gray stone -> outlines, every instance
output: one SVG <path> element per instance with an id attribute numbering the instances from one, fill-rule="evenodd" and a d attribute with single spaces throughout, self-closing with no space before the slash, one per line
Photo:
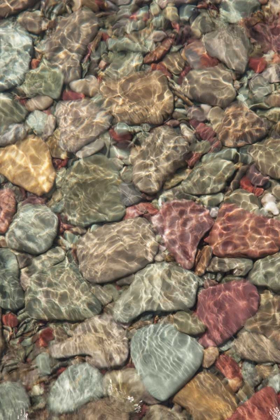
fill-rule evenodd
<path id="1" fill-rule="evenodd" d="M 26 123 L 35 134 L 39 136 L 44 140 L 45 140 L 50 136 L 52 135 L 56 125 L 56 120 L 54 116 L 53 115 L 49 115 L 45 113 L 38 110 L 36 110 L 29 114 L 29 115 L 27 119 L 26 118 Z"/>
<path id="2" fill-rule="evenodd" d="M 10 125 L 20 123 L 24 121 L 26 116 L 29 112 L 20 103 L 14 100 L 12 94 L 6 94 L 0 93 L 0 132 L 1 134 L 8 129 Z"/>
<path id="3" fill-rule="evenodd" d="M 7 310 L 16 311 L 20 309 L 24 306 L 24 294 L 19 282 L 19 269 L 16 257 L 9 249 L 2 248 L 0 251 L 0 307 Z"/>
<path id="4" fill-rule="evenodd" d="M 260 287 L 267 287 L 277 293 L 280 291 L 280 253 L 276 253 L 276 254 L 268 256 L 262 259 L 257 260 L 254 264 L 253 268 L 249 274 L 248 278 L 250 282 Z"/>
<path id="5" fill-rule="evenodd" d="M 259 0 L 233 0 L 235 1 L 229 0 L 222 0 L 219 9 L 221 18 L 229 23 L 236 23 L 243 19 L 248 17 L 259 9 L 261 4 L 260 4 Z"/>
<path id="6" fill-rule="evenodd" d="M 224 203 L 230 203 L 235 204 L 247 211 L 255 212 L 259 210 L 261 206 L 261 204 L 259 198 L 255 195 L 254 194 L 242 189 L 238 189 L 233 191 L 230 195 L 225 198 Z"/>
<path id="7" fill-rule="evenodd" d="M 207 267 L 207 271 L 212 272 L 221 272 L 226 273 L 230 271 L 233 271 L 233 275 L 238 276 L 246 276 L 248 272 L 252 269 L 253 265 L 253 264 L 252 260 L 243 258 L 222 258 L 214 257 L 211 261 L 210 265 Z"/>
<path id="8" fill-rule="evenodd" d="M 44 352 L 45 353 L 40 353 L 36 358 L 35 360 L 40 374 L 42 376 L 50 375 L 51 373 L 51 367 L 50 358 L 49 354 Z"/>
<path id="9" fill-rule="evenodd" d="M 29 398 L 24 388 L 21 384 L 14 382 L 5 382 L 0 385 L 0 420 L 15 420 L 25 418 L 27 414 L 30 403 Z"/>

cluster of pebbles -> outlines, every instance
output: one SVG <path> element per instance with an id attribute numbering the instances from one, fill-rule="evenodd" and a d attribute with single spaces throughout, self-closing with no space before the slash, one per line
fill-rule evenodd
<path id="1" fill-rule="evenodd" d="M 274 0 L 0 0 L 0 420 L 280 420 L 280 229 L 280 1 Z"/>

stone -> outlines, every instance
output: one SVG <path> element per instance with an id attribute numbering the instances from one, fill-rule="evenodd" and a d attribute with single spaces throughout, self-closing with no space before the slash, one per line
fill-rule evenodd
<path id="1" fill-rule="evenodd" d="M 31 60 L 31 55 L 33 47 L 32 39 L 25 30 L 23 30 L 20 26 L 7 21 L 2 21 L 0 25 L 1 53 L 1 60 L 0 64 L 1 68 L 0 83 L 0 92 L 10 89 L 22 83 L 25 75 L 29 69 L 29 64 Z M 0 17 L 1 15 L 1 8 L 0 10 Z"/>
<path id="2" fill-rule="evenodd" d="M 227 160 L 221 159 L 216 159 L 210 162 L 201 163 L 194 167 L 191 172 L 187 175 L 186 179 L 180 184 L 181 189 L 184 193 L 196 195 L 211 194 L 218 193 L 224 189 L 226 185 L 228 180 L 231 179 L 237 168 L 233 163 Z"/>
<path id="3" fill-rule="evenodd" d="M 13 217 L 16 212 L 16 208 L 17 204 L 14 192 L 10 189 L 3 189 L 5 190 L 0 190 L 0 234 L 5 234 L 7 231 L 12 221 Z"/>
<path id="4" fill-rule="evenodd" d="M 164 262 L 156 264 L 152 264 L 137 272 L 133 282 L 127 290 L 123 292 L 115 304 L 113 311 L 114 318 L 117 322 L 126 323 L 130 322 L 144 312 L 172 312 L 176 310 L 184 310 L 192 307 L 195 303 L 198 284 L 198 278 L 192 272 L 185 270 L 174 264 L 170 264 Z"/>
<path id="5" fill-rule="evenodd" d="M 56 174 L 52 164 L 51 156 L 48 147 L 41 138 L 31 135 L 25 139 L 14 144 L 0 149 L 0 173 L 8 178 L 9 181 L 39 196 L 49 192 L 53 186 Z"/>
<path id="6" fill-rule="evenodd" d="M 114 322 L 111 316 L 105 314 L 100 316 L 96 316 L 86 320 L 75 328 L 71 337 L 64 341 L 54 344 L 50 348 L 50 353 L 53 358 L 67 358 L 79 355 L 87 355 L 86 359 L 89 364 L 98 368 L 110 368 L 122 365 L 127 359 L 129 353 L 128 346 L 128 341 L 126 336 L 126 332 L 121 326 Z"/>
<path id="7" fill-rule="evenodd" d="M 16 311 L 24 307 L 24 294 L 19 281 L 19 269 L 16 257 L 9 249 L 4 248 L 0 248 L 0 277 L 1 281 L 0 292 L 0 307 L 7 310 Z"/>
<path id="8" fill-rule="evenodd" d="M 102 375 L 97 369 L 85 363 L 70 366 L 61 374 L 51 388 L 48 399 L 48 404 L 50 411 L 57 413 L 73 412 L 88 402 L 93 400 L 97 400 L 103 397 L 102 382 Z"/>
<path id="9" fill-rule="evenodd" d="M 150 407 L 148 412 L 143 419 L 144 420 L 188 420 L 189 418 L 187 413 L 183 413 L 177 412 L 166 407 L 161 405 L 155 405 Z"/>
<path id="10" fill-rule="evenodd" d="M 107 79 L 102 83 L 100 89 L 101 93 L 105 99 L 104 106 L 111 111 L 117 122 L 124 122 L 128 124 L 135 125 L 145 123 L 159 125 L 163 123 L 166 118 L 172 114 L 174 106 L 173 101 L 174 101 L 172 92 L 169 89 L 167 79 L 165 75 L 157 70 L 150 73 L 138 72 L 118 81 Z"/>
<path id="11" fill-rule="evenodd" d="M 81 407 L 76 413 L 72 413 L 64 416 L 61 420 L 105 420 L 103 419 L 110 420 L 130 420 L 130 414 L 123 411 L 123 404 L 117 401 L 113 401 L 108 398 L 103 398 L 96 401 L 89 402 Z"/>
<path id="12" fill-rule="evenodd" d="M 19 209 L 10 226 L 6 237 L 8 246 L 13 249 L 35 255 L 41 254 L 47 251 L 51 246 L 57 234 L 58 224 L 58 218 L 49 208 L 44 205 L 36 204 L 34 205 L 30 204 L 26 204 Z"/>
<path id="13" fill-rule="evenodd" d="M 218 272 L 227 273 L 232 271 L 233 276 L 246 276 L 253 266 L 253 262 L 251 260 L 243 258 L 222 258 L 214 257 L 211 261 L 210 265 L 208 266 L 207 271 L 214 272 Z"/>
<path id="14" fill-rule="evenodd" d="M 174 174 L 176 170 L 186 165 L 185 161 L 187 154 L 190 150 L 188 140 L 184 137 L 179 135 L 175 129 L 167 126 L 163 126 L 154 129 L 141 145 L 141 148 L 130 158 L 133 165 L 133 182 L 139 189 L 147 194 L 153 195 L 159 191 L 164 183 L 170 176 Z"/>
<path id="15" fill-rule="evenodd" d="M 47 144 L 50 151 L 51 156 L 54 158 L 62 159 L 63 160 L 68 158 L 69 157 L 69 153 L 61 148 L 59 145 L 60 134 L 60 130 L 58 129 L 56 129 L 51 136 L 47 138 L 46 144 Z"/>
<path id="16" fill-rule="evenodd" d="M 51 362 L 50 357 L 48 353 L 41 353 L 36 357 L 35 362 L 36 360 L 36 365 L 38 368 L 39 372 L 41 376 L 50 375 L 52 370 L 51 367 Z"/>
<path id="17" fill-rule="evenodd" d="M 91 75 L 84 77 L 84 79 L 74 80 L 68 84 L 71 90 L 77 93 L 81 93 L 87 96 L 92 97 L 96 95 L 98 93 L 99 89 L 99 84 L 98 80 L 95 76 Z"/>
<path id="18" fill-rule="evenodd" d="M 278 232 L 280 228 L 279 221 L 256 215 L 232 204 L 223 204 L 219 210 L 217 218 L 214 225 L 205 241 L 211 245 L 213 250 L 213 254 L 222 258 L 227 257 L 250 258 L 257 259 L 278 252 L 280 247 L 280 242 Z"/>
<path id="19" fill-rule="evenodd" d="M 218 346 L 222 344 L 238 331 L 245 324 L 246 320 L 252 316 L 257 312 L 259 304 L 259 295 L 256 287 L 251 284 L 247 281 L 242 280 L 240 281 L 233 281 L 229 283 L 221 284 L 202 290 L 198 295 L 196 314 L 201 321 L 206 325 L 207 330 L 199 341 L 204 347 L 214 346 Z"/>
<path id="20" fill-rule="evenodd" d="M 230 106 L 225 110 L 224 116 L 217 130 L 218 138 L 226 147 L 240 147 L 257 142 L 265 137 L 268 131 L 268 127 L 264 120 L 246 106 L 245 104 L 236 102 Z"/>
<path id="21" fill-rule="evenodd" d="M 248 211 L 257 213 L 261 206 L 261 204 L 259 199 L 255 194 L 251 193 L 250 192 L 243 189 L 235 189 L 230 195 L 225 198 L 224 203 L 230 203 L 235 204 L 239 207 L 243 208 L 243 209 Z"/>
<path id="22" fill-rule="evenodd" d="M 60 97 L 63 84 L 63 75 L 58 67 L 53 66 L 45 60 L 43 60 L 38 68 L 33 69 L 26 73 L 24 82 L 19 88 L 23 91 L 27 98 L 31 98 L 35 97 L 39 95 L 48 96 L 53 99 L 57 99 Z"/>
<path id="23" fill-rule="evenodd" d="M 49 24 L 49 20 L 45 18 L 40 10 L 36 10 L 38 11 L 30 12 L 26 11 L 26 12 L 21 13 L 18 18 L 18 23 L 25 29 L 29 32 L 38 35 L 47 30 L 50 25 Z"/>
<path id="24" fill-rule="evenodd" d="M 108 56 L 109 64 L 106 68 L 104 72 L 105 76 L 113 80 L 117 80 L 121 79 L 141 70 L 141 67 L 143 63 L 143 55 L 138 52 L 133 52 L 122 51 L 118 52 L 109 52 Z"/>
<path id="25" fill-rule="evenodd" d="M 215 367 L 227 378 L 229 387 L 231 388 L 233 392 L 237 392 L 240 387 L 242 386 L 243 380 L 241 370 L 237 362 L 231 357 L 226 354 L 220 354 L 215 364 Z"/>
<path id="26" fill-rule="evenodd" d="M 218 66 L 194 70 L 191 70 L 184 79 L 182 85 L 182 90 L 187 97 L 194 101 L 213 106 L 218 106 L 225 109 L 236 97 L 236 92 L 233 86 L 233 81 L 231 73 L 222 65 L 218 65 Z"/>
<path id="27" fill-rule="evenodd" d="M 142 218 L 128 219 L 121 222 L 103 226 L 83 236 L 77 245 L 77 254 L 80 270 L 84 278 L 93 283 L 106 283 L 127 276 L 136 272 L 145 267 L 148 263 L 152 263 L 158 250 L 158 244 L 155 239 L 150 223 L 146 220 Z"/>
<path id="28" fill-rule="evenodd" d="M 3 130 L 1 130 L 0 128 L 0 133 L 3 131 L 3 134 L 0 134 L 0 143 L 0 147 L 3 147 L 8 145 L 13 144 L 24 139 L 27 135 L 27 128 L 25 124 L 12 124 L 8 127 L 6 129 L 4 125 Z"/>
<path id="29" fill-rule="evenodd" d="M 241 20 L 248 17 L 255 12 L 260 8 L 260 4 L 259 0 L 248 0 L 245 2 L 242 0 L 237 0 L 233 2 L 229 0 L 222 0 L 220 6 L 220 14 L 221 18 L 229 23 L 237 23 Z"/>
<path id="30" fill-rule="evenodd" d="M 241 26 L 232 24 L 208 33 L 203 36 L 203 41 L 208 54 L 212 57 L 217 58 L 229 68 L 240 74 L 244 73 L 246 69 L 248 61 L 248 57 L 250 46 L 250 42 L 246 35 L 244 30 Z"/>
<path id="31" fill-rule="evenodd" d="M 30 406 L 30 401 L 28 396 L 23 386 L 19 383 L 7 381 L 0 384 L 0 420 L 15 419 L 15 420 L 21 417 L 26 414 Z"/>
<path id="32" fill-rule="evenodd" d="M 80 63 L 87 51 L 88 44 L 93 40 L 97 33 L 98 29 L 98 22 L 94 13 L 85 7 L 65 17 L 62 17 L 57 24 L 55 29 L 46 39 L 41 46 L 45 59 L 55 66 L 59 67 L 64 77 L 64 83 L 70 83 L 70 82 L 81 78 L 81 67 Z"/>
<path id="33" fill-rule="evenodd" d="M 279 274 L 278 269 L 280 265 L 280 253 L 276 253 L 276 254 L 268 256 L 255 262 L 253 268 L 250 272 L 248 278 L 249 281 L 257 286 L 262 287 L 267 287 L 277 293 L 280 291 L 280 278 Z"/>
<path id="34" fill-rule="evenodd" d="M 167 250 L 174 256 L 177 263 L 186 269 L 190 269 L 193 267 L 198 245 L 200 241 L 205 234 L 213 225 L 213 220 L 210 215 L 208 210 L 192 201 L 182 200 L 175 200 L 166 203 L 162 206 L 159 213 L 152 217 L 152 222 L 158 231 L 160 235 L 162 235 Z"/>
<path id="35" fill-rule="evenodd" d="M 13 95 L 9 94 L 0 93 L 0 133 L 3 134 L 11 125 L 20 123 L 24 121 L 26 116 L 28 112 L 18 101 L 14 100 Z M 5 145 L 2 140 L 1 146 Z"/>
<path id="36" fill-rule="evenodd" d="M 97 137 L 107 130 L 111 124 L 111 117 L 105 109 L 96 104 L 91 99 L 83 99 L 78 101 L 63 101 L 58 103 L 55 113 L 60 131 L 60 139 L 59 144 L 62 149 L 74 153 L 76 152 L 86 145 L 95 141 Z"/>
<path id="37" fill-rule="evenodd" d="M 280 363 L 280 350 L 276 347 L 272 341 L 268 339 L 265 335 L 259 333 L 255 333 L 244 331 L 239 334 L 237 339 L 235 339 L 233 343 L 232 350 L 238 354 L 241 358 L 258 363 Z"/>
<path id="38" fill-rule="evenodd" d="M 182 389 L 175 396 L 173 401 L 178 404 L 187 409 L 187 410 L 192 416 L 193 420 L 227 420 L 230 415 L 235 411 L 237 404 L 233 393 L 232 393 L 225 387 L 220 379 L 210 372 L 202 372 L 197 375 Z"/>
<path id="39" fill-rule="evenodd" d="M 186 382 L 190 380 L 202 364 L 203 354 L 202 347 L 198 344 L 196 340 L 185 334 L 180 333 L 171 325 L 165 325 L 155 324 L 137 330 L 132 339 L 131 344 L 131 356 L 136 369 L 149 393 L 154 397 L 160 401 L 165 401 L 182 387 Z"/>
<path id="40" fill-rule="evenodd" d="M 205 272 L 211 260 L 212 256 L 212 249 L 211 247 L 206 245 L 200 250 L 196 257 L 195 264 L 195 274 L 199 276 L 202 276 Z"/>
<path id="41" fill-rule="evenodd" d="M 54 102 L 53 99 L 48 96 L 45 96 L 39 95 L 27 100 L 25 104 L 25 108 L 29 111 L 31 112 L 37 110 L 43 111 L 50 107 L 53 103 Z"/>
<path id="42" fill-rule="evenodd" d="M 121 181 L 119 177 L 119 169 L 113 161 L 101 155 L 95 155 L 77 161 L 67 171 L 63 181 L 61 190 L 64 198 L 64 202 L 63 213 L 72 224 L 84 227 L 94 223 L 107 222 L 112 222 L 121 220 L 125 213 L 125 207 L 122 203 L 121 199 L 120 188 Z"/>
<path id="43" fill-rule="evenodd" d="M 36 110 L 29 114 L 29 115 L 26 120 L 26 125 L 33 131 L 35 135 L 39 136 L 44 140 L 45 140 L 52 135 L 55 129 L 56 124 L 56 120 L 53 114 L 49 115 L 45 113 L 38 110 Z"/>
<path id="44" fill-rule="evenodd" d="M 254 145 L 249 149 L 249 153 L 252 157 L 258 169 L 262 174 L 267 175 L 271 177 L 276 179 L 280 179 L 280 169 L 279 162 L 280 143 L 279 139 L 269 138 L 262 142 Z"/>
<path id="45" fill-rule="evenodd" d="M 25 294 L 25 310 L 30 317 L 41 320 L 45 320 L 58 321 L 56 320 L 77 322 L 93 316 L 101 312 L 102 307 L 100 302 L 95 296 L 93 291 L 86 281 L 82 277 L 77 267 L 74 263 L 61 262 L 52 267 L 48 267 L 37 272 L 30 278 L 30 282 Z"/>
<path id="46" fill-rule="evenodd" d="M 183 333 L 193 336 L 198 335 L 204 332 L 205 332 L 206 328 L 205 326 L 199 319 L 195 314 L 190 311 L 179 311 L 181 312 L 177 312 L 172 318 L 172 322 L 173 324 L 177 329 L 177 330 Z"/>
<path id="47" fill-rule="evenodd" d="M 204 348 L 204 353 L 203 362 L 202 366 L 205 368 L 208 368 L 212 366 L 215 362 L 219 355 L 219 349 L 216 347 L 209 347 L 205 349 Z"/>

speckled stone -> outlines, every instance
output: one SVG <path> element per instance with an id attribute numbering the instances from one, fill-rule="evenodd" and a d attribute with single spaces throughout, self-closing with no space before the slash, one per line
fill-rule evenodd
<path id="1" fill-rule="evenodd" d="M 0 190 L 0 234 L 5 234 L 7 231 L 12 221 L 13 217 L 16 212 L 16 208 L 17 204 L 16 199 L 14 192 L 10 189 L 6 188 L 8 189 Z"/>
<path id="2" fill-rule="evenodd" d="M 278 138 L 276 139 L 272 138 L 268 138 L 262 142 L 254 145 L 249 149 L 249 153 L 252 157 L 257 167 L 262 174 L 271 176 L 271 177 L 276 179 L 280 179 L 280 142 Z"/>
<path id="3" fill-rule="evenodd" d="M 20 309 L 24 306 L 24 294 L 19 282 L 19 269 L 16 257 L 9 249 L 1 248 L 0 251 L 0 276 L 1 280 L 0 297 L 0 308 L 7 309 L 12 311 L 16 311 Z"/>
<path id="4" fill-rule="evenodd" d="M 25 294 L 25 309 L 30 317 L 41 320 L 81 321 L 94 315 L 100 313 L 102 307 L 98 299 L 96 298 L 92 289 L 82 277 L 78 269 L 75 264 L 67 264 L 67 262 L 62 262 L 52 267 L 47 267 L 41 271 L 37 271 L 30 279 L 30 283 Z"/>
<path id="5" fill-rule="evenodd" d="M 115 304 L 113 312 L 115 321 L 126 323 L 130 322 L 142 313 L 150 311 L 154 312 L 158 311 L 167 312 L 171 312 L 177 310 L 184 310 L 192 307 L 195 303 L 198 284 L 198 278 L 190 271 L 185 270 L 174 264 L 163 263 L 149 265 L 135 275 L 133 282 L 127 290 L 123 292 Z"/>
<path id="6" fill-rule="evenodd" d="M 214 272 L 219 272 L 226 273 L 232 271 L 233 276 L 246 276 L 253 266 L 253 261 L 249 259 L 241 258 L 222 258 L 214 257 L 211 261 L 210 265 L 207 267 L 207 271 Z"/>
<path id="7" fill-rule="evenodd" d="M 85 363 L 70 366 L 61 374 L 51 388 L 48 399 L 48 404 L 50 411 L 57 413 L 73 412 L 88 402 L 93 400 L 97 400 L 103 397 L 102 382 L 102 375 L 97 369 Z"/>
<path id="8" fill-rule="evenodd" d="M 196 340 L 185 334 L 179 332 L 171 325 L 161 325 L 151 325 L 137 330 L 131 341 L 131 356 L 137 370 L 145 386 L 152 396 L 161 401 L 163 401 L 167 399 L 181 388 L 192 377 L 202 364 L 203 354 L 202 347 L 198 344 Z"/>
<path id="9" fill-rule="evenodd" d="M 30 404 L 29 398 L 24 388 L 20 383 L 6 381 L 0 385 L 0 420 L 6 420 L 11 419 L 16 420 L 27 414 Z"/>
<path id="10" fill-rule="evenodd" d="M 150 224 L 147 220 L 140 218 L 125 220 L 121 222 L 100 227 L 93 232 L 89 232 L 81 238 L 77 245 L 77 254 L 79 262 L 79 267 L 82 274 L 87 280 L 93 283 L 104 283 L 124 277 L 134 273 L 153 261 L 158 249 L 158 244 L 156 240 Z"/>
<path id="11" fill-rule="evenodd" d="M 268 287 L 276 293 L 280 291 L 280 271 L 277 270 L 280 266 L 280 253 L 273 254 L 275 255 L 268 256 L 255 262 L 253 268 L 249 274 L 248 278 L 251 282 L 257 286 L 264 287 Z"/>
<path id="12" fill-rule="evenodd" d="M 78 326 L 73 332 L 73 336 L 62 342 L 54 344 L 50 347 L 50 353 L 53 358 L 66 358 L 78 355 L 86 355 L 88 363 L 99 368 L 108 368 L 122 365 L 126 360 L 129 354 L 128 345 L 128 341 L 126 335 L 126 331 L 119 325 L 114 322 L 111 316 L 105 314 L 100 316 L 96 316 L 87 320 Z"/>

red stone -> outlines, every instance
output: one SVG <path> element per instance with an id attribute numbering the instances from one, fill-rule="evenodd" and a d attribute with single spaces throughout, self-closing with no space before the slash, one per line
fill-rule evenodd
<path id="1" fill-rule="evenodd" d="M 190 72 L 191 68 L 190 66 L 186 66 L 181 73 L 178 79 L 178 84 L 181 85 L 186 75 Z"/>
<path id="2" fill-rule="evenodd" d="M 64 90 L 62 95 L 62 99 L 63 101 L 67 101 L 80 100 L 85 98 L 85 95 L 83 93 L 79 93 L 69 90 Z"/>
<path id="3" fill-rule="evenodd" d="M 203 156 L 203 153 L 197 152 L 190 152 L 187 157 L 186 159 L 187 165 L 188 163 L 189 168 L 193 168 L 197 162 L 199 162 L 201 157 Z"/>
<path id="4" fill-rule="evenodd" d="M 160 71 L 168 77 L 172 78 L 172 74 L 167 70 L 166 66 L 162 63 L 152 63 L 151 66 L 152 71 Z"/>
<path id="5" fill-rule="evenodd" d="M 53 166 L 58 170 L 62 168 L 67 166 L 69 158 L 68 160 L 67 158 L 65 159 L 53 158 Z"/>
<path id="6" fill-rule="evenodd" d="M 144 216 L 149 220 L 151 216 L 155 215 L 160 211 L 150 203 L 139 203 L 139 204 L 126 208 L 126 213 L 124 219 L 128 219 L 135 218 L 140 216 Z"/>
<path id="7" fill-rule="evenodd" d="M 112 139 L 118 142 L 128 142 L 132 140 L 133 136 L 130 132 L 121 135 L 117 133 L 116 132 L 112 127 L 109 131 L 109 133 Z"/>
<path id="8" fill-rule="evenodd" d="M 255 57 L 251 57 L 249 60 L 249 67 L 257 73 L 259 73 L 263 72 L 266 68 L 267 67 L 267 63 L 264 57 L 258 57 L 260 58 Z"/>
<path id="9" fill-rule="evenodd" d="M 246 176 L 253 185 L 254 186 L 262 187 L 266 184 L 267 184 L 270 179 L 269 176 L 265 176 L 260 172 L 258 170 L 255 164 L 254 164 L 250 166 L 246 174 Z"/>
<path id="10" fill-rule="evenodd" d="M 229 356 L 225 354 L 221 354 L 218 358 L 215 364 L 215 366 L 228 380 L 229 385 L 233 390 L 235 392 L 241 387 L 243 382 L 240 368 L 238 364 L 234 359 Z"/>
<path id="11" fill-rule="evenodd" d="M 14 215 L 16 212 L 16 208 L 17 204 L 14 192 L 10 189 L 2 189 L 4 190 L 0 190 L 0 234 L 5 234 L 7 231 Z"/>
<path id="12" fill-rule="evenodd" d="M 39 347 L 48 347 L 50 341 L 54 340 L 54 336 L 52 328 L 48 327 L 40 332 L 39 336 L 36 342 L 36 345 Z"/>
<path id="13" fill-rule="evenodd" d="M 19 322 L 15 314 L 11 313 L 8 313 L 2 316 L 2 321 L 3 325 L 8 326 L 13 328 L 18 326 Z"/>
<path id="14" fill-rule="evenodd" d="M 33 196 L 30 196 L 23 201 L 22 200 L 21 205 L 32 204 L 39 204 L 44 205 L 46 203 L 47 199 L 47 198 L 40 197 L 35 195 L 31 195 Z"/>
<path id="15" fill-rule="evenodd" d="M 260 188 L 253 186 L 248 177 L 244 176 L 240 181 L 240 186 L 241 188 L 250 192 L 259 197 L 260 196 L 263 194 L 264 190 L 263 188 Z"/>
<path id="16" fill-rule="evenodd" d="M 200 122 L 196 128 L 196 132 L 202 140 L 212 141 L 216 136 L 216 134 L 212 127 L 208 126 L 205 124 L 201 122 Z"/>
<path id="17" fill-rule="evenodd" d="M 170 49 L 174 42 L 174 39 L 172 38 L 166 38 L 161 44 L 152 51 L 145 56 L 143 61 L 144 61 L 145 64 L 148 64 L 159 61 L 161 59 L 165 56 Z"/>
<path id="18" fill-rule="evenodd" d="M 32 59 L 31 62 L 31 69 L 35 69 L 38 68 L 39 65 L 41 61 L 41 59 Z"/>

